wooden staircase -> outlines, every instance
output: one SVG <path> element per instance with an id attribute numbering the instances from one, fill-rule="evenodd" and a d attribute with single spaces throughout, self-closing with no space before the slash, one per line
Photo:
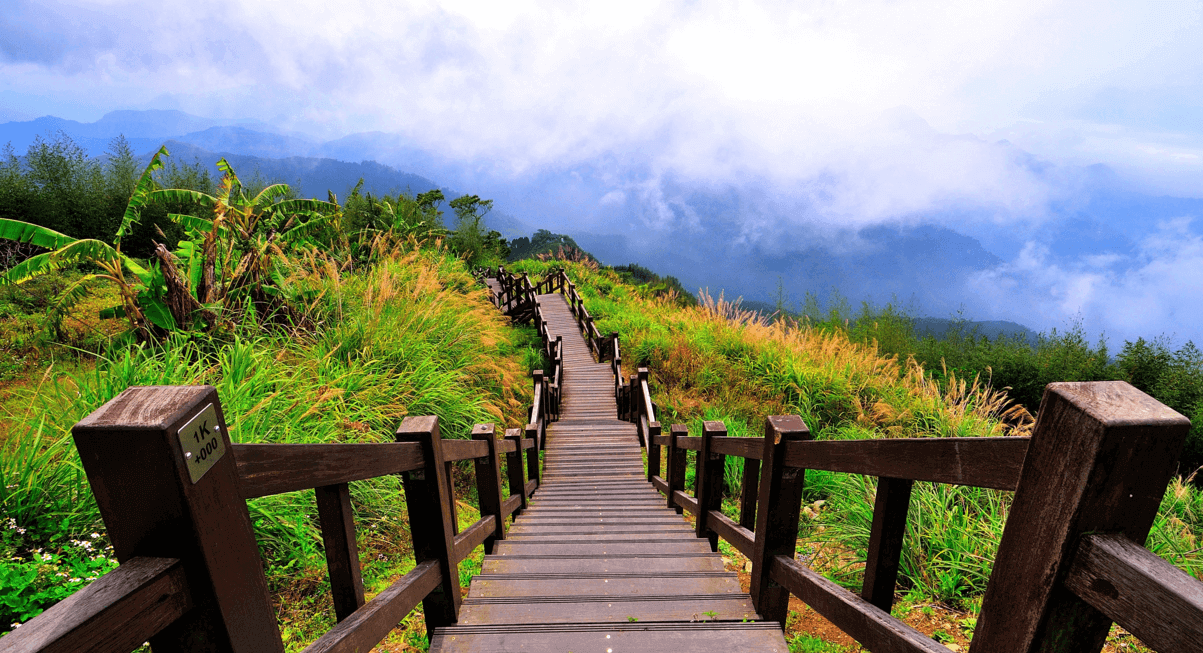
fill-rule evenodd
<path id="1" fill-rule="evenodd" d="M 618 419 L 611 365 L 595 362 L 563 295 L 546 293 L 537 297 L 550 336 L 563 336 L 564 360 L 561 418 L 547 427 L 543 479 L 531 502 L 485 559 L 482 572 L 472 580 L 456 626 L 435 629 L 431 652 L 502 651 L 553 651 L 578 653 L 632 651 L 680 652 L 788 651 L 779 623 L 761 621 L 734 573 L 725 571 L 721 558 L 681 515 L 667 507 L 665 498 L 648 483 L 635 425 Z"/>

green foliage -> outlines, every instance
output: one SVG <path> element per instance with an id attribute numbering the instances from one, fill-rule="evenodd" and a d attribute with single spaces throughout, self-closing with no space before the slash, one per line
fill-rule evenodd
<path id="1" fill-rule="evenodd" d="M 800 633 L 790 638 L 787 643 L 790 653 L 843 653 L 848 650 L 847 648 L 833 643 L 828 642 L 820 638 L 804 633 Z"/>
<path id="2" fill-rule="evenodd" d="M 465 195 L 453 200 L 449 203 L 456 215 L 457 227 L 449 236 L 447 242 L 449 248 L 462 257 L 470 267 L 483 266 L 494 266 L 506 261 L 511 252 L 510 247 L 500 233 L 492 230 L 486 231 L 482 224 L 483 217 L 491 210 L 494 201 L 481 199 L 476 195 Z"/>
<path id="3" fill-rule="evenodd" d="M 536 258 L 541 255 L 562 258 L 582 259 L 596 261 L 595 257 L 585 252 L 570 236 L 553 233 L 545 229 L 539 229 L 530 238 L 520 237 L 513 239 L 510 243 L 510 253 L 507 260 L 514 261 L 531 258 Z"/>
<path id="4" fill-rule="evenodd" d="M 445 199 L 441 190 L 432 190 L 414 197 L 406 193 L 400 193 L 394 196 L 386 195 L 378 198 L 369 193 L 360 193 L 364 182 L 361 178 L 356 186 L 351 189 L 343 206 L 342 229 L 350 239 L 362 242 L 369 240 L 363 236 L 389 232 L 402 237 L 412 237 L 421 240 L 445 235 L 441 212 L 437 206 Z"/>
<path id="5" fill-rule="evenodd" d="M 1103 338 L 1092 344 L 1080 323 L 1071 324 L 1066 330 L 1053 329 L 1031 340 L 1003 334 L 993 339 L 983 336 L 965 319 L 956 319 L 942 338 L 916 335 L 914 318 L 892 303 L 876 308 L 864 303 L 858 315 L 852 312 L 846 300 L 836 295 L 824 312 L 815 297 L 809 295 L 799 319 L 816 330 L 845 333 L 852 341 L 875 345 L 883 354 L 915 359 L 931 378 L 947 388 L 950 380 L 979 378 L 994 388 L 1005 389 L 1010 397 L 1033 414 L 1037 411 L 1046 386 L 1052 382 L 1125 380 L 1193 421 L 1178 471 L 1186 476 L 1203 466 L 1203 353 L 1190 341 L 1174 352 L 1165 336 L 1127 342 L 1113 359 Z"/>
<path id="6" fill-rule="evenodd" d="M 532 333 L 508 330 L 506 321 L 478 290 L 459 259 L 440 251 L 399 253 L 356 275 L 314 280 L 322 297 L 315 307 L 316 331 L 292 336 L 245 326 L 228 333 L 168 335 L 164 340 L 116 347 L 92 370 L 59 378 L 25 391 L 2 418 L 10 428 L 0 451 L 0 538 L 0 573 L 13 576 L 0 592 L 0 603 L 22 610 L 1 628 L 81 587 L 54 575 L 65 572 L 85 580 L 103 570 L 76 568 L 93 562 L 71 552 L 101 529 L 99 515 L 70 436 L 71 425 L 131 385 L 214 384 L 231 421 L 230 436 L 235 442 L 386 442 L 404 415 L 438 414 L 443 437 L 467 438 L 474 423 L 521 424 L 530 393 L 525 357 L 535 343 Z M 251 500 L 248 505 L 272 586 L 282 590 L 326 572 L 312 493 L 292 493 Z M 365 572 L 387 577 L 411 562 L 400 478 L 389 476 L 350 485 L 364 553 L 384 568 Z M 55 569 L 43 569 L 45 552 L 58 557 Z M 38 570 L 33 581 L 25 582 L 32 568 Z"/>
<path id="7" fill-rule="evenodd" d="M 59 553 L 34 549 L 28 561 L 8 559 L 0 560 L 0 633 L 40 614 L 49 606 L 69 596 L 100 576 L 116 568 L 117 564 L 110 546 L 106 548 L 99 532 L 80 540 L 70 540 Z M 6 529 L 8 533 L 21 533 L 14 520 L 9 519 Z"/>
<path id="8" fill-rule="evenodd" d="M 636 263 L 613 267 L 624 282 L 645 287 L 657 296 L 672 297 L 674 301 L 683 306 L 695 306 L 699 303 L 697 297 L 686 289 L 676 277 L 670 275 L 663 277 Z"/>

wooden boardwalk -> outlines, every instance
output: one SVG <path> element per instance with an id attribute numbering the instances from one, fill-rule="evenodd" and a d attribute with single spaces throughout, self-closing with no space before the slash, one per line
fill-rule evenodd
<path id="1" fill-rule="evenodd" d="M 647 481 L 635 425 L 617 419 L 613 376 L 609 363 L 596 364 L 562 294 L 539 295 L 539 302 L 551 336 L 564 336 L 564 374 L 561 419 L 548 426 L 542 485 L 491 555 L 485 557 L 482 573 L 473 579 L 457 625 L 436 630 L 430 651 L 553 651 L 581 653 L 653 650 L 659 653 L 682 651 L 788 651 L 778 623 L 760 622 L 748 594 L 742 592 L 736 574 L 725 571 L 721 558 L 681 515 L 666 507 L 666 500 Z"/>

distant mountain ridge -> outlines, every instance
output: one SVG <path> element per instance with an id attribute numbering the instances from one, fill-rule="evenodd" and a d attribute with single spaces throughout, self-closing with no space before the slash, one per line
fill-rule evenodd
<path id="1" fill-rule="evenodd" d="M 421 175 L 411 173 L 371 160 L 361 159 L 357 164 L 325 153 L 342 149 L 336 140 L 331 148 L 304 136 L 275 129 L 260 121 L 207 119 L 174 110 L 113 111 L 91 124 L 49 116 L 27 121 L 17 121 L 0 124 L 0 143 L 11 144 L 17 155 L 22 155 L 37 138 L 52 138 L 57 131 L 66 134 L 92 156 L 103 156 L 114 138 L 123 135 L 145 162 L 159 146 L 166 145 L 175 161 L 191 162 L 196 159 L 211 167 L 220 157 L 225 157 L 242 177 L 257 172 L 266 178 L 295 185 L 302 196 L 324 199 L 331 190 L 342 199 L 361 178 L 365 181 L 363 191 L 379 195 L 406 192 L 416 194 L 435 189 L 442 189 L 449 200 L 464 194 Z M 533 233 L 530 225 L 502 211 L 494 210 L 485 216 L 485 225 L 509 238 Z"/>
<path id="2" fill-rule="evenodd" d="M 378 195 L 404 193 L 415 195 L 435 189 L 441 189 L 450 201 L 464 193 L 445 187 L 432 180 L 373 161 L 354 163 L 327 158 L 293 156 L 285 158 L 276 158 L 250 155 L 224 150 L 215 151 L 177 140 L 168 140 L 165 144 L 175 161 L 188 163 L 199 161 L 210 166 L 220 158 L 225 158 L 242 179 L 257 174 L 269 180 L 278 180 L 296 187 L 302 197 L 326 198 L 328 192 L 333 191 L 341 201 L 360 179 L 365 183 L 361 192 L 370 192 Z M 484 222 L 487 227 L 501 232 L 506 238 L 512 238 L 532 232 L 530 225 L 504 212 L 495 210 L 485 215 Z M 143 159 L 149 160 L 149 152 Z"/>

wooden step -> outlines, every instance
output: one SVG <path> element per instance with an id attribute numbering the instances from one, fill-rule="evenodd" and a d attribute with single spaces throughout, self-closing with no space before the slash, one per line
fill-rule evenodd
<path id="1" fill-rule="evenodd" d="M 788 649 L 777 624 L 769 622 L 651 622 L 640 621 L 619 624 L 609 623 L 582 623 L 567 625 L 534 625 L 456 626 L 435 629 L 430 648 L 431 653 L 509 653 L 515 651 L 551 651 L 581 653 L 609 653 L 635 651 L 652 651 L 659 653 L 786 653 Z"/>

